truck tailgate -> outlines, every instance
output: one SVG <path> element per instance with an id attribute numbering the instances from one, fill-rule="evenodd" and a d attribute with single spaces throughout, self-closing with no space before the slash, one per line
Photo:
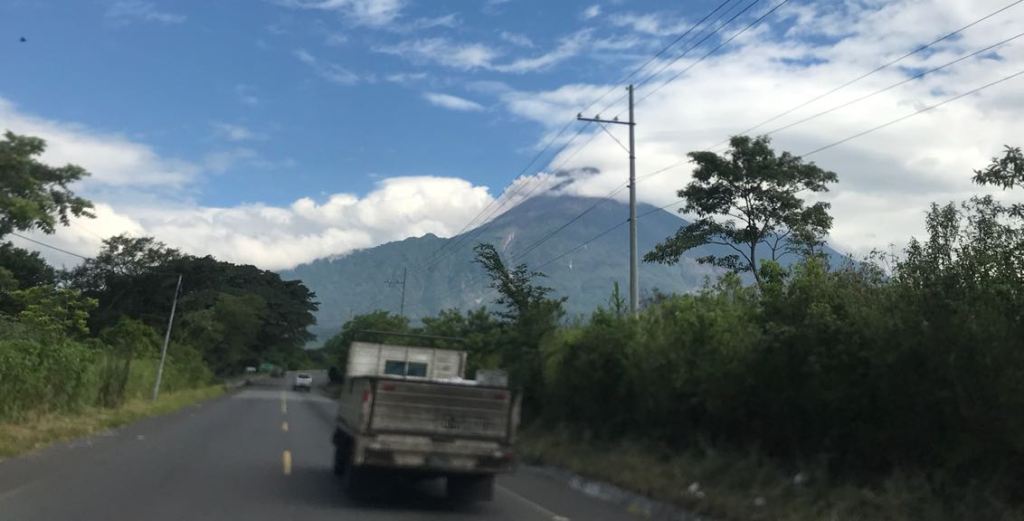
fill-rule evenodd
<path id="1" fill-rule="evenodd" d="M 438 382 L 424 382 L 380 379 L 376 382 L 369 429 L 374 432 L 413 433 L 445 438 L 466 438 L 503 441 L 509 438 L 510 410 L 512 406 L 511 394 L 507 389 Z"/>

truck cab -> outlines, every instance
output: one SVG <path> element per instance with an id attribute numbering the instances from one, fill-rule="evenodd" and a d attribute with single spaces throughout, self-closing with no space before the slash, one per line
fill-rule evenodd
<path id="1" fill-rule="evenodd" d="M 446 477 L 448 494 L 457 499 L 479 500 L 492 499 L 495 474 L 513 471 L 515 460 L 513 446 L 519 421 L 519 400 L 508 387 L 507 377 L 499 371 L 481 371 L 474 380 L 465 380 L 466 353 L 461 351 L 360 342 L 352 342 L 338 406 L 333 440 L 335 447 L 334 472 L 343 477 L 349 491 L 357 495 L 372 492 L 383 473 L 400 474 L 415 478 Z"/>

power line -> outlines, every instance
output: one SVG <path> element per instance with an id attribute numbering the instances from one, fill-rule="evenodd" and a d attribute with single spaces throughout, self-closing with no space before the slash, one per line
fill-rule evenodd
<path id="1" fill-rule="evenodd" d="M 648 92 L 637 101 L 637 104 L 641 103 L 655 93 L 674 81 L 713 54 L 730 43 L 736 38 L 743 34 L 758 24 L 791 0 L 781 0 L 765 13 L 756 19 L 724 41 L 710 51 L 706 53 L 693 63 L 689 65 L 672 76 L 656 88 Z"/>
<path id="2" fill-rule="evenodd" d="M 468 232 L 446 242 L 446 244 L 453 243 L 447 254 L 436 254 L 426 261 L 425 265 L 425 269 L 431 269 L 441 262 L 446 256 L 451 254 L 467 241 L 471 241 L 480 235 L 492 221 L 490 219 L 476 228 Z M 516 196 L 532 183 L 528 182 L 512 189 L 493 201 L 496 201 L 503 198 L 504 202 L 497 206 L 489 217 L 493 219 L 503 207 L 507 205 Z M 584 127 L 581 127 L 559 150 L 555 155 L 556 156 L 569 147 L 584 131 Z M 534 180 L 535 187 L 525 194 L 522 199 L 528 198 L 540 185 Z M 577 149 L 577 151 L 559 163 L 559 166 L 575 155 L 581 149 Z M 581 146 L 581 148 L 593 140 L 593 136 Z"/>
<path id="3" fill-rule="evenodd" d="M 820 147 L 801 155 L 801 157 L 806 157 L 831 148 L 900 122 L 910 118 L 958 100 L 969 95 L 974 94 L 988 88 L 1015 78 L 1024 74 L 1024 69 L 1017 72 L 955 96 L 946 99 L 938 103 L 925 107 L 914 112 L 892 120 L 826 145 Z"/>
<path id="4" fill-rule="evenodd" d="M 627 219 L 616 224 L 604 230 L 569 250 L 559 255 L 540 264 L 535 268 L 539 270 L 585 247 L 593 242 L 625 225 L 630 221 Z M 638 218 L 643 217 L 681 203 L 685 201 L 681 199 L 666 205 L 652 209 L 639 215 Z"/>
<path id="5" fill-rule="evenodd" d="M 946 63 L 927 70 L 867 94 L 824 110 L 788 124 L 775 128 L 765 133 L 764 135 L 772 135 L 813 120 L 863 101 L 923 77 L 927 75 L 947 68 L 961 62 L 989 51 L 1023 37 L 1024 33 L 1019 33 L 1015 35 Z M 654 175 L 677 168 L 688 162 L 688 159 L 682 159 L 659 169 L 645 176 Z M 728 142 L 727 139 L 710 148 L 713 150 Z"/>
<path id="6" fill-rule="evenodd" d="M 775 129 L 765 133 L 765 135 L 771 135 L 807 122 L 883 93 L 910 82 L 921 78 L 931 73 L 936 72 L 991 50 L 1024 36 L 1024 31 L 1016 35 L 996 43 L 963 56 L 955 60 L 922 72 L 898 82 L 883 88 L 804 118 Z"/>
<path id="7" fill-rule="evenodd" d="M 18 237 L 26 241 L 58 251 L 72 256 L 80 258 L 84 260 L 90 260 L 91 258 L 63 249 L 62 248 L 45 243 L 20 234 L 16 232 L 10 232 L 11 235 Z"/>
<path id="8" fill-rule="evenodd" d="M 671 82 L 690 69 L 765 19 L 790 0 L 782 0 L 766 12 L 717 46 L 654 90 L 645 95 L 637 102 L 642 101 Z M 558 233 L 577 221 L 600 204 L 609 199 L 624 188 L 629 186 L 627 183 L 587 208 L 579 214 L 533 243 L 522 252 L 513 256 L 515 258 L 521 258 Z M 760 0 L 755 0 L 731 18 L 667 64 L 658 71 L 641 82 L 649 81 L 666 68 L 680 59 L 693 49 L 721 30 L 756 4 Z M 641 177 L 650 177 L 661 173 L 672 168 L 664 168 Z M 602 125 L 602 130 L 611 135 Z"/>
<path id="9" fill-rule="evenodd" d="M 719 23 L 723 19 L 730 16 L 734 8 L 742 5 L 741 1 L 735 4 L 712 21 L 706 26 L 714 26 L 718 24 L 716 28 L 705 34 L 694 44 L 687 47 L 679 54 L 663 64 L 658 70 L 636 83 L 637 87 L 650 81 L 670 66 L 687 55 L 693 50 L 710 38 L 718 33 L 760 0 L 754 0 L 748 6 L 724 23 Z M 597 112 L 599 114 L 605 112 L 620 102 L 625 100 L 627 96 L 624 94 L 617 98 L 602 109 Z M 725 2 L 707 16 L 702 21 L 708 18 L 722 7 L 729 2 Z M 588 110 L 591 107 L 587 106 L 584 111 Z M 653 59 L 647 62 L 653 62 Z"/>
<path id="10" fill-rule="evenodd" d="M 926 44 L 918 47 L 897 58 L 883 64 L 863 74 L 812 98 L 790 108 L 736 134 L 737 135 L 745 135 L 763 126 L 817 101 L 879 72 L 909 57 L 919 53 L 970 28 L 1003 12 L 1023 2 L 1024 0 L 1015 0 L 1009 4 L 951 32 L 941 36 Z M 727 139 L 710 148 L 716 148 L 729 141 Z"/>
<path id="11" fill-rule="evenodd" d="M 588 110 L 617 89 L 618 84 L 626 82 L 645 68 L 698 27 L 733 0 L 724 0 L 714 9 L 666 45 L 653 56 L 627 75 L 613 87 L 597 98 L 586 105 L 581 111 Z M 568 129 L 576 119 L 567 122 L 558 132 L 548 139 L 545 145 L 527 164 L 515 178 L 522 177 L 530 168 Z M 456 233 L 456 236 L 460 235 L 481 218 L 501 197 L 493 200 Z M 454 248 L 458 244 L 458 240 L 453 246 L 452 241 L 446 241 L 431 256 L 426 264 L 430 264 L 437 260 L 438 255 L 450 246 Z M 579 134 L 578 133 L 553 156 L 555 156 L 567 147 Z M 499 205 L 489 216 L 493 216 L 500 209 Z M 521 191 L 526 185 L 522 185 L 519 189 Z"/>

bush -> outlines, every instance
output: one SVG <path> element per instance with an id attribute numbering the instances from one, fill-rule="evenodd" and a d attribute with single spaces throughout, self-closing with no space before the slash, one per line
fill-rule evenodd
<path id="1" fill-rule="evenodd" d="M 63 341 L 55 343 L 44 343 L 32 338 L 13 339 L 0 337 L 0 397 L 0 420 L 19 419 L 31 412 L 41 412 L 73 410 L 92 401 L 92 383 L 87 370 L 94 361 L 93 352 L 82 344 L 71 341 Z"/>

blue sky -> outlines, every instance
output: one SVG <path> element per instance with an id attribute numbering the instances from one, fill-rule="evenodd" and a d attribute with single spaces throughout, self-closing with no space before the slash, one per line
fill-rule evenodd
<path id="1" fill-rule="evenodd" d="M 479 82 L 500 82 L 515 90 L 547 90 L 572 82 L 603 83 L 620 74 L 632 55 L 581 49 L 535 70 L 502 72 L 490 69 L 525 58 L 536 58 L 557 50 L 566 37 L 622 38 L 622 29 L 601 20 L 615 13 L 660 12 L 671 20 L 690 14 L 681 9 L 663 9 L 666 3 L 638 2 L 592 8 L 593 19 L 585 19 L 586 3 L 538 1 L 494 2 L 408 2 L 391 16 L 360 16 L 344 5 L 333 10 L 318 2 L 222 1 L 7 1 L 0 10 L 2 34 L 28 37 L 26 44 L 0 46 L 5 71 L 0 93 L 24 111 L 48 118 L 75 121 L 144 141 L 160 154 L 197 163 L 243 149 L 251 156 L 228 161 L 193 194 L 199 204 L 230 205 L 246 202 L 286 204 L 302 196 L 345 191 L 365 194 L 379 177 L 444 174 L 495 187 L 506 185 L 531 155 L 543 128 L 537 123 L 499 109 L 493 88 Z M 445 65 L 446 57 L 417 56 L 412 49 L 426 42 L 439 42 L 455 48 L 478 44 L 495 57 Z M 425 96 L 429 93 L 456 96 L 477 103 L 456 111 L 431 104 Z M 688 2 L 687 11 L 704 12 L 710 2 Z M 645 42 L 634 49 L 638 55 L 659 38 L 644 34 Z"/>
<path id="2" fill-rule="evenodd" d="M 276 269 L 426 233 L 450 237 L 480 215 L 484 221 L 515 205 L 526 192 L 601 197 L 623 186 L 628 164 L 620 146 L 594 126 L 580 126 L 580 139 L 516 177 L 545 141 L 599 94 L 624 88 L 615 82 L 723 1 L 588 0 L 584 1 L 278 0 L 8 0 L 0 5 L 0 128 L 43 137 L 49 143 L 44 162 L 81 164 L 94 175 L 74 188 L 96 203 L 96 218 L 76 220 L 53 236 L 36 238 L 89 256 L 101 247 L 101 239 L 114 234 L 151 235 L 184 251 Z M 693 40 L 686 38 L 644 71 L 665 69 L 638 88 L 637 137 L 638 200 L 659 206 L 671 204 L 691 173 L 685 157 L 792 107 L 800 106 L 757 132 L 829 111 L 771 136 L 776 148 L 800 155 L 1024 68 L 1024 38 L 838 110 L 828 110 L 1020 33 L 1024 25 L 1024 5 L 1010 8 L 931 48 L 822 97 L 822 93 L 1009 4 L 1010 0 L 791 0 L 748 32 L 739 30 L 779 1 L 728 0 L 722 14 L 753 7 L 686 57 L 674 60 Z M 929 203 L 963 199 L 977 192 L 969 173 L 1024 134 L 1024 90 L 1016 79 L 808 157 L 839 174 L 840 183 L 823 198 L 833 205 L 832 245 L 854 253 L 901 244 L 920 231 Z M 575 171 L 572 184 L 554 186 L 558 168 Z M 43 251 L 57 265 L 77 259 Z M 700 60 L 727 37 L 727 46 Z M 625 110 L 620 102 L 603 115 Z"/>

